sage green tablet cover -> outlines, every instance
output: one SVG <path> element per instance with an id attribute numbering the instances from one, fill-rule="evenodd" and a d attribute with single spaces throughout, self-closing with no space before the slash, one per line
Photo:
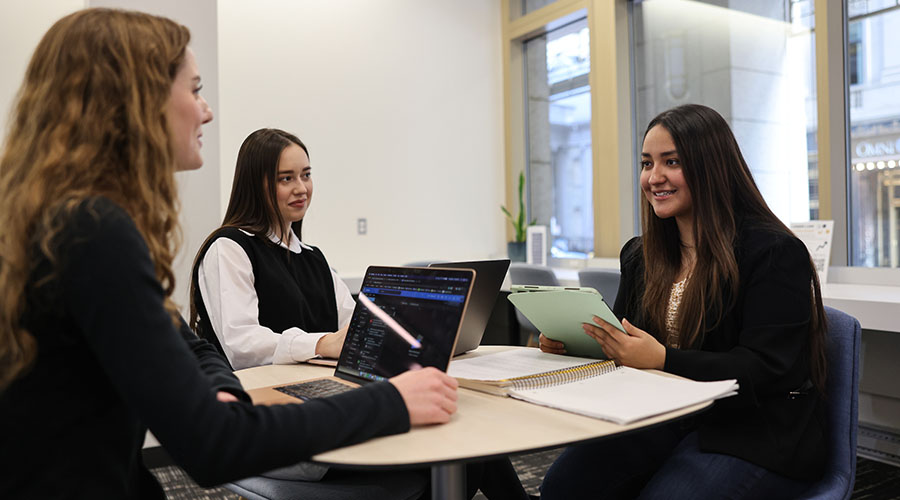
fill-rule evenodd
<path id="1" fill-rule="evenodd" d="M 547 337 L 564 343 L 568 355 L 591 357 L 605 359 L 604 353 L 595 340 L 584 332 L 581 323 L 593 323 L 592 316 L 596 315 L 623 331 L 624 328 L 605 302 L 600 294 L 593 290 L 544 290 L 522 291 L 510 294 L 507 299 L 521 312 Z"/>

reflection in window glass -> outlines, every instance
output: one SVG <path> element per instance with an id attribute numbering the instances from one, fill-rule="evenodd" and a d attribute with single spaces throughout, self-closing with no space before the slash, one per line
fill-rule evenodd
<path id="1" fill-rule="evenodd" d="M 847 4 L 848 8 L 848 14 L 849 18 L 854 18 L 877 12 L 900 5 L 899 0 L 848 0 Z"/>
<path id="2" fill-rule="evenodd" d="M 900 28 L 900 11 L 896 10 L 897 1 L 870 1 L 851 1 L 847 4 L 849 20 L 848 28 L 850 148 L 850 163 L 848 171 L 849 199 L 850 264 L 856 266 L 879 267 L 900 267 L 900 252 L 897 247 L 900 236 L 900 108 L 900 54 L 896 49 L 894 35 Z"/>
<path id="3" fill-rule="evenodd" d="M 528 146 L 527 170 L 528 186 L 528 218 L 540 225 L 549 227 L 551 256 L 559 258 L 587 258 L 593 250 L 592 158 L 590 129 L 589 36 L 586 20 L 581 20 L 525 42 Z"/>
<path id="4" fill-rule="evenodd" d="M 510 0 L 510 20 L 514 20 L 529 13 L 539 9 L 556 1 L 557 0 Z"/>
<path id="5" fill-rule="evenodd" d="M 861 77 L 863 73 L 863 69 L 862 65 L 864 61 L 863 54 L 861 50 L 862 41 L 861 37 L 862 31 L 862 25 L 859 21 L 849 23 L 848 36 L 848 50 L 847 54 L 848 60 L 848 80 L 851 85 L 855 85 L 861 83 Z"/>
<path id="6" fill-rule="evenodd" d="M 770 207 L 786 224 L 818 218 L 818 177 L 815 135 L 817 126 L 813 24 L 813 2 L 809 0 L 767 0 L 732 2 L 733 8 L 719 7 L 720 1 L 646 0 L 633 6 L 636 120 L 638 149 L 647 123 L 660 112 L 686 103 L 700 103 L 716 109 L 730 124 L 757 184 Z"/>

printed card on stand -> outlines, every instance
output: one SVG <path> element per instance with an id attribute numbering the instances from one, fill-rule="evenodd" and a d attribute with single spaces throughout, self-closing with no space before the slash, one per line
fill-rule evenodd
<path id="1" fill-rule="evenodd" d="M 794 233 L 806 246 L 811 256 L 813 262 L 818 272 L 820 282 L 823 286 L 827 281 L 827 273 L 829 265 L 833 234 L 834 220 L 812 220 L 814 221 L 791 223 L 791 229 Z"/>

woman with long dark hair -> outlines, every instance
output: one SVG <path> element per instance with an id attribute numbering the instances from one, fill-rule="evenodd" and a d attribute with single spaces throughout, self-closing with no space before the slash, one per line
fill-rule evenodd
<path id="1" fill-rule="evenodd" d="M 322 451 L 409 429 L 413 425 L 447 422 L 456 408 L 456 380 L 429 367 L 332 397 L 296 405 L 254 406 L 216 350 L 189 331 L 171 298 L 174 285 L 172 266 L 178 235 L 176 171 L 200 168 L 201 128 L 213 115 L 200 93 L 200 75 L 189 45 L 190 31 L 171 20 L 141 13 L 106 9 L 86 9 L 59 19 L 42 38 L 28 66 L 0 163 L 0 357 L 0 498 L 165 498 L 164 492 L 142 462 L 141 447 L 148 427 L 175 461 L 202 485 L 213 485 L 296 463 Z"/>
<path id="2" fill-rule="evenodd" d="M 236 369 L 262 364 L 304 361 L 316 355 L 338 357 L 355 303 L 346 286 L 329 266 L 321 251 L 300 240 L 301 225 L 312 198 L 313 187 L 308 147 L 294 135 L 279 129 L 265 128 L 253 132 L 244 141 L 239 151 L 230 200 L 222 226 L 213 232 L 202 245 L 194 262 L 192 291 L 192 322 L 197 332 L 219 348 Z M 466 464 L 467 495 L 472 498 L 479 489 L 491 500 L 527 498 L 510 460 L 504 458 Z M 326 467 L 310 464 L 301 464 L 296 467 L 275 473 L 278 478 L 308 480 L 328 479 Z"/>
<path id="3" fill-rule="evenodd" d="M 313 189 L 312 171 L 307 146 L 294 135 L 278 129 L 264 128 L 251 133 L 243 142 L 238 155 L 230 199 L 222 225 L 207 238 L 196 256 L 192 273 L 191 300 L 191 324 L 200 336 L 215 344 L 235 369 L 275 363 L 294 363 L 315 357 L 338 358 L 355 304 L 346 285 L 330 267 L 322 251 L 301 241 L 300 228 L 312 201 Z"/>
<path id="4" fill-rule="evenodd" d="M 792 498 L 820 476 L 824 465 L 822 396 L 826 371 L 824 351 L 825 317 L 817 275 L 806 248 L 766 206 L 727 122 L 715 111 L 702 105 L 684 105 L 662 113 L 651 121 L 643 137 L 641 172 L 643 235 L 628 241 L 621 251 L 621 282 L 614 309 L 628 332 L 624 334 L 597 317 L 583 328 L 618 365 L 657 369 L 697 380 L 738 379 L 739 394 L 716 402 L 711 410 L 695 418 L 632 435 L 567 449 L 548 471 L 542 486 L 542 498 L 615 498 Z M 564 352 L 564 345 L 541 336 L 541 348 L 548 352 Z"/>

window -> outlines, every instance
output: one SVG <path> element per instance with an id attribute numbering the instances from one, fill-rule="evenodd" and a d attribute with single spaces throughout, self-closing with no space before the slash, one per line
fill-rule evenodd
<path id="1" fill-rule="evenodd" d="M 893 44 L 893 35 L 900 27 L 900 8 L 897 1 L 857 1 L 848 2 L 849 109 L 850 163 L 847 168 L 850 253 L 850 265 L 872 267 L 900 267 L 900 145 L 900 101 L 896 98 L 900 90 L 900 55 Z"/>
<path id="2" fill-rule="evenodd" d="M 635 5 L 633 16 L 635 83 L 635 136 L 638 149 L 646 126 L 658 113 L 682 104 L 699 103 L 715 108 L 729 123 L 760 189 L 771 209 L 786 223 L 805 221 L 818 216 L 818 177 L 816 147 L 817 109 L 816 105 L 812 0 L 764 0 L 738 3 L 742 9 L 720 7 L 716 1 L 646 0 Z"/>
<path id="3" fill-rule="evenodd" d="M 785 223 L 833 217 L 835 233 L 831 264 L 838 267 L 900 267 L 900 98 L 900 53 L 892 45 L 892 36 L 900 27 L 900 0 L 747 0 L 723 2 L 719 0 L 540 0 L 502 0 L 503 9 L 519 11 L 504 20 L 507 76 L 507 184 L 514 187 L 520 169 L 535 175 L 537 147 L 545 148 L 546 165 L 553 165 L 551 151 L 561 151 L 551 123 L 550 103 L 560 103 L 584 87 L 583 104 L 570 109 L 592 109 L 590 147 L 593 151 L 591 167 L 586 156 L 570 155 L 585 166 L 573 171 L 592 174 L 593 198 L 577 207 L 592 212 L 594 257 L 614 258 L 622 243 L 639 230 L 637 163 L 641 137 L 649 120 L 661 111 L 691 101 L 717 108 L 731 125 L 766 200 Z M 558 83 L 545 83 L 545 110 L 525 109 L 539 104 L 541 98 L 535 91 L 534 58 L 547 47 L 530 49 L 527 63 L 524 43 L 537 33 L 549 33 L 544 42 L 551 41 L 553 29 L 585 15 L 592 39 L 590 89 L 575 74 L 560 81 L 569 81 L 566 95 Z M 556 233 L 554 256 L 593 256 L 564 218 L 576 214 L 575 209 L 556 204 L 562 190 L 558 169 L 544 166 L 544 178 L 529 179 L 529 210 Z M 837 278 L 839 282 L 897 279 L 897 271 L 846 270 Z M 829 21 L 817 30 L 815 6 L 826 10 L 818 21 Z M 540 139 L 536 116 L 545 119 L 544 138 Z M 588 216 L 579 216 L 582 223 L 590 226 Z M 817 51 L 823 65 L 817 69 Z"/>
<path id="4" fill-rule="evenodd" d="M 855 85 L 861 83 L 861 78 L 863 71 L 862 65 L 864 60 L 862 52 L 862 23 L 858 21 L 849 23 L 848 30 L 848 80 L 851 85 Z"/>
<path id="5" fill-rule="evenodd" d="M 557 0 L 510 0 L 510 20 L 514 20 L 518 18 L 555 2 Z"/>
<path id="6" fill-rule="evenodd" d="M 589 32 L 585 19 L 571 23 L 525 42 L 525 70 L 527 135 L 528 219 L 549 227 L 551 256 L 558 258 L 586 258 L 593 250 L 593 226 L 591 131 L 591 117 Z"/>

